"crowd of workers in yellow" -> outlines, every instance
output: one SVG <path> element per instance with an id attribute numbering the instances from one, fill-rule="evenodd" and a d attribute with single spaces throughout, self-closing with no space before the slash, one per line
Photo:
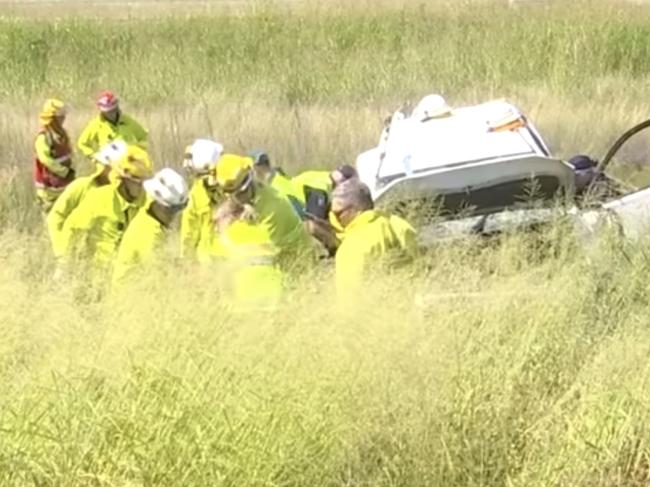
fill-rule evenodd
<path id="1" fill-rule="evenodd" d="M 281 297 L 287 275 L 293 263 L 328 256 L 335 259 L 337 289 L 343 297 L 362 286 L 370 271 L 377 268 L 388 269 L 414 259 L 416 252 L 416 235 L 412 226 L 398 216 L 386 214 L 374 208 L 370 191 L 358 178 L 353 166 L 343 165 L 332 171 L 308 171 L 291 178 L 272 165 L 266 152 L 255 151 L 246 156 L 226 153 L 223 146 L 214 140 L 197 139 L 185 150 L 182 174 L 168 166 L 155 173 L 152 161 L 147 152 L 147 131 L 135 120 L 122 112 L 116 94 L 106 90 L 95 100 L 99 113 L 85 128 L 78 139 L 77 148 L 95 167 L 89 176 L 76 177 L 71 140 L 64 128 L 67 107 L 57 99 L 47 100 L 39 116 L 40 127 L 35 140 L 34 180 L 37 197 L 45 215 L 54 254 L 59 262 L 58 273 L 87 273 L 90 278 L 119 287 L 125 285 L 138 273 L 157 260 L 174 226 L 174 221 L 180 216 L 180 240 L 177 251 L 181 258 L 202 263 L 221 262 L 231 280 L 231 289 L 238 301 L 276 303 Z"/>

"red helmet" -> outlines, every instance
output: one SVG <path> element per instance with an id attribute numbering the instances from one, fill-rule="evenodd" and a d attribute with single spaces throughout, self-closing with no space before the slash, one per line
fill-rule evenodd
<path id="1" fill-rule="evenodd" d="M 117 108 L 118 104 L 118 99 L 116 95 L 111 91 L 107 90 L 100 93 L 96 101 L 97 106 L 101 112 L 107 112 Z"/>

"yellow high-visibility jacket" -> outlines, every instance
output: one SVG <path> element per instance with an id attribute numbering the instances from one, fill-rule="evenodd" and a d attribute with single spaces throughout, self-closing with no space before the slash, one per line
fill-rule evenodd
<path id="1" fill-rule="evenodd" d="M 129 116 L 122 113 L 116 125 L 99 115 L 90 121 L 81 134 L 78 140 L 77 145 L 80 151 L 87 157 L 91 157 L 98 151 L 106 145 L 114 140 L 122 140 L 128 144 L 136 145 L 146 150 L 148 133 L 139 123 Z"/>
<path id="2" fill-rule="evenodd" d="M 230 224 L 226 230 L 217 239 L 216 254 L 225 260 L 227 273 L 233 298 L 239 304 L 243 303 L 267 306 L 274 306 L 282 295 L 283 287 L 283 273 L 275 263 L 278 252 L 265 226 L 251 222 L 239 220 Z"/>
<path id="3" fill-rule="evenodd" d="M 394 232 L 399 241 L 401 247 L 409 257 L 416 258 L 418 252 L 417 235 L 416 231 L 410 223 L 404 219 L 396 215 L 389 215 L 389 221 Z"/>
<path id="4" fill-rule="evenodd" d="M 314 250 L 311 238 L 307 232 L 300 218 L 296 213 L 289 202 L 274 189 L 263 184 L 256 183 L 256 194 L 253 205 L 257 215 L 256 222 L 265 229 L 274 245 L 278 248 L 281 255 L 290 255 L 294 256 Z"/>
<path id="5" fill-rule="evenodd" d="M 165 226 L 152 216 L 144 207 L 137 214 L 129 225 L 124 234 L 118 249 L 113 272 L 113 284 L 123 284 L 140 268 L 152 262 L 157 252 L 164 243 L 167 230 Z"/>
<path id="6" fill-rule="evenodd" d="M 293 184 L 292 180 L 285 175 L 278 171 L 275 171 L 267 185 L 274 189 L 288 200 L 296 213 L 302 218 L 304 212 L 305 202 L 305 197 L 302 189 Z"/>
<path id="7" fill-rule="evenodd" d="M 74 180 L 75 172 L 72 165 L 71 152 L 69 137 L 64 129 L 56 130 L 43 126 L 35 138 L 34 147 L 35 155 L 34 180 L 37 198 L 43 210 L 48 213 L 54 203 L 68 185 Z"/>
<path id="8" fill-rule="evenodd" d="M 333 184 L 330 175 L 330 171 L 315 171 L 306 171 L 292 178 L 293 183 L 303 195 L 304 199 L 305 189 L 309 187 L 327 192 L 329 194 L 331 193 Z"/>
<path id="9" fill-rule="evenodd" d="M 120 181 L 116 181 L 108 185 L 89 190 L 84 198 L 66 219 L 61 236 L 59 257 L 66 259 L 88 259 L 95 267 L 108 268 L 111 264 L 123 235 L 128 226 L 135 216 L 143 202 L 143 198 L 132 203 L 125 200 L 118 191 Z"/>
<path id="10" fill-rule="evenodd" d="M 389 267 L 409 261 L 413 255 L 411 249 L 404 246 L 393 228 L 390 218 L 375 210 L 369 210 L 358 215 L 345 229 L 345 236 L 337 252 L 335 260 L 337 293 L 342 296 L 346 297 L 351 295 L 361 287 L 369 271 Z M 410 242 L 410 238 L 404 238 L 404 242 Z"/>
<path id="11" fill-rule="evenodd" d="M 65 178 L 69 174 L 71 167 L 71 155 L 69 152 L 64 155 L 59 157 L 55 154 L 53 154 L 52 137 L 65 137 L 65 140 L 59 143 L 67 144 L 67 135 L 63 136 L 58 136 L 56 132 L 52 131 L 43 130 L 35 137 L 34 148 L 37 159 L 42 164 L 53 174 L 61 178 Z M 67 145 L 68 151 L 70 150 L 69 145 Z"/>
<path id="12" fill-rule="evenodd" d="M 78 178 L 68 185 L 56 201 L 47 216 L 46 222 L 53 249 L 55 255 L 59 256 L 63 254 L 62 246 L 64 245 L 63 240 L 63 229 L 65 221 L 75 208 L 77 208 L 87 193 L 94 188 L 99 187 L 96 174 Z"/>
<path id="13" fill-rule="evenodd" d="M 183 210 L 180 229 L 181 237 L 181 257 L 196 258 L 200 261 L 208 260 L 214 244 L 215 232 L 213 221 L 213 212 L 217 205 L 212 200 L 204 184 L 204 179 L 196 179 L 193 184 L 190 192 L 188 206 Z"/>

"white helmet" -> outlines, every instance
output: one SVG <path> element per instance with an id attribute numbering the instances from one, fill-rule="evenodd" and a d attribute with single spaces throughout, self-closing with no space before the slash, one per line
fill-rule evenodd
<path id="1" fill-rule="evenodd" d="M 108 166 L 124 157 L 126 155 L 128 147 L 126 143 L 122 140 L 115 140 L 102 147 L 94 156 L 95 161 L 101 164 Z"/>
<path id="2" fill-rule="evenodd" d="M 214 141 L 206 139 L 196 139 L 193 144 L 187 147 L 185 157 L 184 166 L 194 173 L 200 175 L 205 175 L 216 165 L 224 150 L 223 145 Z"/>
<path id="3" fill-rule="evenodd" d="M 187 204 L 189 197 L 188 187 L 186 182 L 182 176 L 174 170 L 170 168 L 164 168 L 157 173 L 150 179 L 144 181 L 143 186 L 147 194 L 155 201 L 164 206 L 178 211 L 184 208 Z"/>
<path id="4" fill-rule="evenodd" d="M 411 116 L 419 121 L 424 121 L 428 119 L 442 117 L 451 115 L 452 111 L 451 107 L 450 107 L 442 96 L 437 94 L 433 94 L 424 97 L 417 105 L 414 109 Z"/>

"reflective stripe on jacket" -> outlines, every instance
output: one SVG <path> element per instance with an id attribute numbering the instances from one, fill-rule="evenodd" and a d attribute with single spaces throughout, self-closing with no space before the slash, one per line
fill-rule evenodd
<path id="1" fill-rule="evenodd" d="M 273 306 L 282 295 L 283 287 L 283 274 L 276 264 L 276 259 L 278 252 L 265 225 L 239 220 L 231 223 L 217 241 L 216 254 L 226 260 L 227 270 L 230 277 L 230 284 L 234 299 L 239 303 L 243 303 Z"/>

